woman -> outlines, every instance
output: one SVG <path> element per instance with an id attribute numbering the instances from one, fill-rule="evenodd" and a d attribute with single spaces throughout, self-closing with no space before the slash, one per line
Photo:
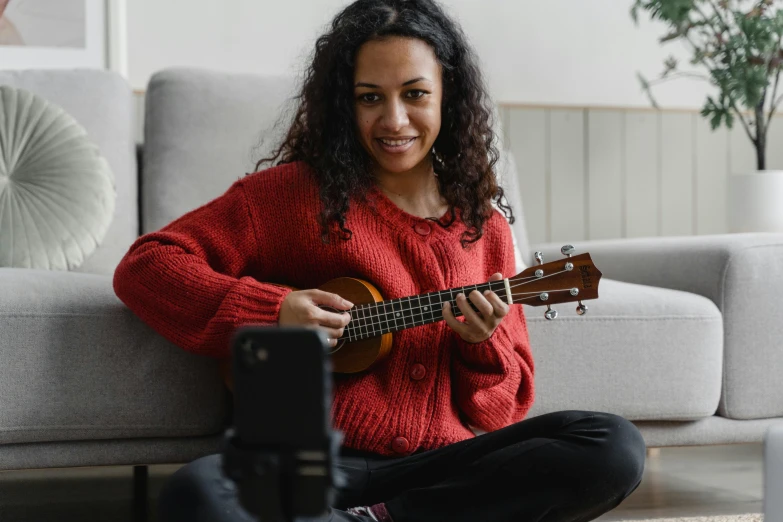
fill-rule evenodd
<path id="1" fill-rule="evenodd" d="M 460 29 L 433 0 L 360 0 L 344 9 L 317 43 L 292 126 L 273 158 L 278 166 L 247 176 L 233 185 L 226 194 L 135 243 L 115 273 L 115 291 L 126 304 L 162 334 L 188 351 L 227 358 L 231 334 L 242 323 L 261 323 L 322 328 L 335 345 L 348 323 L 348 314 L 323 311 L 318 304 L 345 311 L 353 305 L 336 295 L 312 289 L 333 278 L 349 276 L 371 281 L 387 299 L 514 276 L 514 252 L 509 225 L 493 203 L 513 220 L 493 173 L 497 156 L 488 100 L 476 62 Z M 444 321 L 395 333 L 391 356 L 364 373 L 335 377 L 332 422 L 344 435 L 341 466 L 348 478 L 328 521 L 449 521 L 590 520 L 618 505 L 641 481 L 645 445 L 634 426 L 617 416 L 590 412 L 563 412 L 522 420 L 533 403 L 533 365 L 522 306 L 508 307 L 495 293 L 473 293 L 455 298 L 464 320 L 456 320 L 449 304 L 443 307 Z M 174 478 L 162 510 L 164 520 L 195 519 L 194 510 L 230 513 L 222 520 L 241 519 L 234 494 L 222 490 L 206 493 L 195 484 L 220 484 L 217 458 L 194 462 Z M 476 437 L 470 427 L 489 432 Z"/>

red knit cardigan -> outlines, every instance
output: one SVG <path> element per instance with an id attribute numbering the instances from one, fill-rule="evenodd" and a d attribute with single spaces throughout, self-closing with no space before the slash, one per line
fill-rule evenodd
<path id="1" fill-rule="evenodd" d="M 335 239 L 324 245 L 318 218 L 321 206 L 317 184 L 311 170 L 303 163 L 290 163 L 250 175 L 234 183 L 225 194 L 135 242 L 117 268 L 114 277 L 114 291 L 131 310 L 164 337 L 187 351 L 219 358 L 228 358 L 230 338 L 240 324 L 276 324 L 281 303 L 291 290 L 274 284 L 303 289 L 314 288 L 333 278 L 348 276 L 371 281 L 386 300 L 488 281 L 491 274 L 501 272 L 505 278 L 515 275 L 514 251 L 509 224 L 496 210 L 485 225 L 483 238 L 465 250 L 459 243 L 466 226 L 458 220 L 447 228 L 402 211 L 377 188 L 370 191 L 366 202 L 352 201 L 345 226 L 354 233 L 349 241 Z M 522 419 L 533 403 L 533 363 L 522 305 L 514 305 L 489 340 L 474 344 L 466 343 L 442 321 L 394 333 L 391 355 L 364 373 L 334 376 L 333 426 L 343 432 L 345 446 L 386 455 L 404 455 L 453 443 L 475 436 L 468 424 L 489 432 Z"/>

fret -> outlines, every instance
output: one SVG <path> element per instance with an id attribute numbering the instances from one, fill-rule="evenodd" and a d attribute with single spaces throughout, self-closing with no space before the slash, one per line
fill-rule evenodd
<path id="1" fill-rule="evenodd" d="M 434 312 L 431 300 L 431 292 L 424 295 L 427 299 L 426 304 L 423 304 L 422 313 L 423 311 L 423 319 L 426 324 L 434 322 Z"/>
<path id="2" fill-rule="evenodd" d="M 395 299 L 392 303 L 392 307 L 394 311 L 394 315 L 395 325 L 397 330 L 401 330 L 406 328 L 404 315 L 401 302 L 399 299 Z"/>
<path id="3" fill-rule="evenodd" d="M 420 308 L 416 303 L 414 303 L 411 297 L 407 297 L 409 305 L 410 316 L 413 326 L 417 326 L 422 324 L 419 318 Z"/>
<path id="4" fill-rule="evenodd" d="M 432 311 L 432 321 L 443 321 L 443 305 L 444 301 L 441 297 L 440 292 L 434 292 L 430 295 L 437 299 L 435 306 Z"/>
<path id="5" fill-rule="evenodd" d="M 405 327 L 409 327 L 408 324 L 411 326 L 415 326 L 415 321 L 414 323 L 413 318 L 411 315 L 411 305 L 410 298 L 400 298 L 402 313 L 404 319 Z"/>
<path id="6" fill-rule="evenodd" d="M 357 325 L 358 327 L 358 317 L 357 313 L 358 308 L 354 306 L 349 312 L 351 316 L 351 320 L 348 325 L 349 333 L 351 340 L 355 340 L 358 336 Z"/>
<path id="7" fill-rule="evenodd" d="M 383 324 L 382 329 L 382 333 L 387 333 L 394 329 L 394 323 L 390 322 L 390 320 L 393 321 L 393 313 L 389 309 L 388 302 L 384 301 L 377 305 L 382 309 L 382 322 Z"/>
<path id="8" fill-rule="evenodd" d="M 389 301 L 387 305 L 388 313 L 389 314 L 391 331 L 398 331 L 402 329 L 399 324 L 398 321 L 397 311 L 394 306 L 394 301 Z"/>
<path id="9" fill-rule="evenodd" d="M 366 314 L 368 327 L 368 335 L 371 337 L 375 336 L 375 330 L 376 332 L 375 323 L 376 316 L 373 312 L 374 304 L 368 304 L 365 314 Z"/>
<path id="10" fill-rule="evenodd" d="M 352 319 L 350 324 L 352 329 L 352 335 L 354 339 L 358 339 L 361 335 L 360 320 L 360 315 L 359 311 L 361 306 L 355 306 L 351 311 Z"/>
<path id="11" fill-rule="evenodd" d="M 366 309 L 366 305 L 362 305 L 360 309 L 361 316 L 360 325 L 360 332 L 363 338 L 369 337 L 367 322 Z"/>

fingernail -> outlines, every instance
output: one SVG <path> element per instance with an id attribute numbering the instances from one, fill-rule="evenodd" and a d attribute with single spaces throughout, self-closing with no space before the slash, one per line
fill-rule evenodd
<path id="1" fill-rule="evenodd" d="M 488 290 L 487 289 L 484 293 L 484 296 L 488 296 L 491 292 Z"/>
<path id="2" fill-rule="evenodd" d="M 347 300 L 343 299 L 343 302 L 344 306 L 353 307 L 354 305 L 354 304 Z"/>
<path id="3" fill-rule="evenodd" d="M 460 297 L 465 298 L 465 294 L 463 293 L 459 293 L 457 297 Z"/>

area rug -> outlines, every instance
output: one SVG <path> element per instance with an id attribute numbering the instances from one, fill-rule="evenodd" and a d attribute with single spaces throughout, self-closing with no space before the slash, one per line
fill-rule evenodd
<path id="1" fill-rule="evenodd" d="M 626 522 L 761 522 L 765 517 L 760 513 L 752 513 L 748 515 L 717 515 L 710 517 L 671 518 L 654 518 L 643 520 L 630 520 Z"/>

